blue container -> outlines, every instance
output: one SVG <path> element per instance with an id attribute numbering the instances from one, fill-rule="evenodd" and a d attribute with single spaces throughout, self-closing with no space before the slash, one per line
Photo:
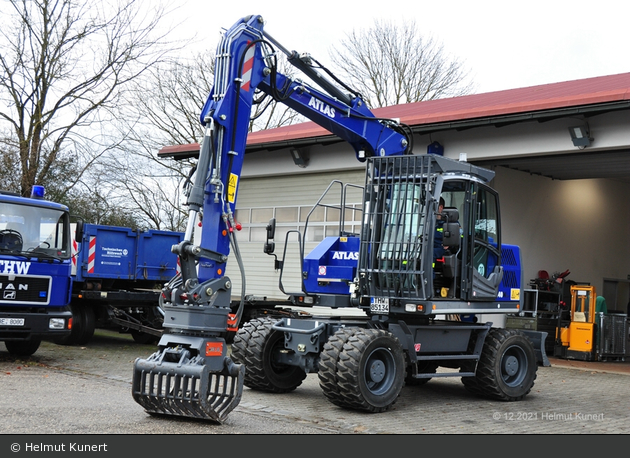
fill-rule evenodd
<path id="1" fill-rule="evenodd" d="M 116 279 L 166 281 L 170 280 L 177 272 L 177 256 L 171 252 L 171 247 L 182 241 L 184 234 L 180 232 L 161 231 L 157 230 L 141 231 L 135 231 L 129 228 L 99 225 L 85 224 L 83 236 L 80 244 L 75 281 L 82 281 L 88 279 Z"/>

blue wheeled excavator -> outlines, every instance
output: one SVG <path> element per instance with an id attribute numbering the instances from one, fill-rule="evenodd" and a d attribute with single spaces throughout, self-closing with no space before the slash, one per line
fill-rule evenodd
<path id="1" fill-rule="evenodd" d="M 544 334 L 497 328 L 477 320 L 478 315 L 518 313 L 522 280 L 519 247 L 502 244 L 498 193 L 489 186 L 495 172 L 433 154 L 412 154 L 412 130 L 396 121 L 375 117 L 359 94 L 347 87 L 310 56 L 288 51 L 265 31 L 262 16 L 244 17 L 226 31 L 217 49 L 214 86 L 199 117 L 205 129 L 193 184 L 188 196 L 189 220 L 183 241 L 171 249 L 180 257 L 181 273 L 164 288 L 161 303 L 165 313 L 163 334 L 154 355 L 134 361 L 132 397 L 150 414 L 181 416 L 220 422 L 239 404 L 244 387 L 278 393 L 294 391 L 309 373 L 317 373 L 325 397 L 335 405 L 360 411 L 381 412 L 392 407 L 405 384 L 422 384 L 436 377 L 459 376 L 469 392 L 500 401 L 522 400 L 533 388 L 538 364 L 548 362 L 544 353 Z M 328 237 L 302 260 L 302 292 L 290 294 L 289 301 L 296 306 L 326 306 L 336 309 L 335 316 L 265 316 L 243 321 L 245 294 L 234 305 L 231 280 L 225 275 L 230 248 L 244 277 L 236 236 L 239 227 L 233 218 L 252 108 L 261 94 L 273 97 L 351 144 L 359 161 L 366 163 L 362 225 L 359 234 L 345 233 L 342 224 L 337 237 Z M 277 50 L 315 84 L 292 79 L 277 71 Z M 273 255 L 275 222 L 271 220 L 264 252 Z M 202 219 L 200 243 L 193 243 L 194 223 Z M 343 309 L 361 309 L 365 316 L 343 316 Z M 445 250 L 433 256 L 437 232 Z M 235 333 L 228 356 L 228 333 Z"/>

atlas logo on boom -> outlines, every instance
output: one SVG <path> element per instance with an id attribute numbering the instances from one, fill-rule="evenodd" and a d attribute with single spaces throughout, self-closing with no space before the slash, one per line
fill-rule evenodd
<path id="1" fill-rule="evenodd" d="M 335 116 L 335 109 L 327 104 L 321 100 L 311 96 L 310 102 L 309 100 L 308 106 L 312 107 L 322 113 L 332 118 L 336 117 Z"/>

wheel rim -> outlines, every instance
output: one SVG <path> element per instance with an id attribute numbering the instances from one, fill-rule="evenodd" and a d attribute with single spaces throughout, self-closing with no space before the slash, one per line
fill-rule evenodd
<path id="1" fill-rule="evenodd" d="M 511 346 L 506 350 L 501 359 L 501 376 L 504 383 L 508 386 L 512 387 L 520 385 L 523 381 L 527 373 L 528 364 L 527 360 L 527 356 L 524 350 L 518 346 Z"/>
<path id="2" fill-rule="evenodd" d="M 268 376 L 275 380 L 276 383 L 289 379 L 294 376 L 295 373 L 300 370 L 298 367 L 285 364 L 279 361 L 276 357 L 277 353 L 284 349 L 284 333 L 275 331 L 270 337 L 265 352 L 264 360 L 267 361 L 267 372 Z"/>
<path id="3" fill-rule="evenodd" d="M 369 391 L 375 395 L 379 395 L 387 392 L 395 381 L 396 366 L 394 357 L 389 349 L 379 348 L 371 352 L 366 361 L 365 369 L 365 383 Z"/>

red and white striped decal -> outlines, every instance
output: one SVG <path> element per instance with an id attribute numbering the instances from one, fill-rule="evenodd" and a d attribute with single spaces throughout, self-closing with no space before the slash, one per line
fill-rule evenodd
<path id="1" fill-rule="evenodd" d="M 247 49 L 245 56 L 244 63 L 242 71 L 242 78 L 241 89 L 246 91 L 250 90 L 251 79 L 256 46 L 252 46 Z"/>
<path id="2" fill-rule="evenodd" d="M 91 236 L 89 241 L 88 262 L 88 273 L 94 273 L 95 260 L 96 246 L 96 238 L 95 236 Z"/>
<path id="3" fill-rule="evenodd" d="M 72 243 L 72 261 L 73 269 L 76 269 L 77 265 L 77 260 L 78 244 L 76 240 L 73 240 Z"/>

